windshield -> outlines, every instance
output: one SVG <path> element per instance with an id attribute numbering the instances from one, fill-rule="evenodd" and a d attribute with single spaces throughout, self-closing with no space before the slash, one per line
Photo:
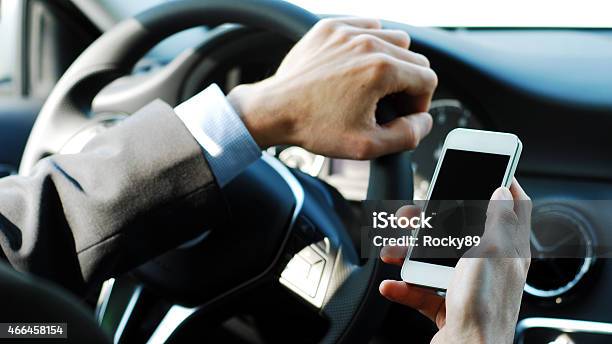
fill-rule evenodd
<path id="1" fill-rule="evenodd" d="M 418 26 L 451 27 L 516 27 L 585 28 L 605 28 L 612 27 L 612 3 L 608 0 L 515 0 L 511 1 L 481 0 L 429 0 L 421 1 L 399 0 L 286 0 L 292 3 L 318 14 L 341 14 L 361 16 L 383 19 Z"/>
<path id="2" fill-rule="evenodd" d="M 318 14 L 334 14 L 362 16 L 400 22 L 416 26 L 451 27 L 518 27 L 578 28 L 612 28 L 612 3 L 608 0 L 503 0 L 428 0 L 422 1 L 400 0 L 285 0 Z M 115 21 L 120 20 L 160 3 L 172 0 L 74 0 L 77 4 L 92 2 L 102 5 Z"/>

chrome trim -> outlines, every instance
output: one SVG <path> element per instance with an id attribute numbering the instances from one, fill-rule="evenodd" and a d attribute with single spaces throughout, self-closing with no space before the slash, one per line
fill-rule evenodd
<path id="1" fill-rule="evenodd" d="M 122 316 L 119 324 L 113 338 L 113 343 L 118 344 L 130 318 L 139 299 L 142 291 L 142 285 L 138 285 L 135 289 Z"/>
<path id="2" fill-rule="evenodd" d="M 301 185 L 297 179 L 291 172 L 287 167 L 274 157 L 269 154 L 263 151 L 261 159 L 273 168 L 285 181 L 291 190 L 294 195 L 296 203 L 295 207 L 290 224 L 290 228 L 292 228 L 303 206 L 304 200 L 304 191 Z"/>
<path id="3" fill-rule="evenodd" d="M 439 98 L 441 99 L 436 99 L 432 100 L 430 108 L 443 107 L 453 107 L 463 109 L 465 109 L 464 105 L 458 100 L 457 99 L 449 98 Z"/>
<path id="4" fill-rule="evenodd" d="M 177 305 L 173 305 L 168 311 L 147 342 L 147 344 L 161 344 L 165 343 L 175 330 L 187 319 L 200 308 L 196 307 L 197 308 L 188 308 Z"/>
<path id="5" fill-rule="evenodd" d="M 300 147 L 296 146 L 292 146 L 287 148 L 282 151 L 277 155 L 277 159 L 286 164 L 287 165 L 292 165 L 286 160 L 293 157 L 301 157 L 305 161 L 312 158 L 312 163 L 308 166 L 298 167 L 293 167 L 314 177 L 316 177 L 320 175 L 323 169 L 323 167 L 326 161 L 326 157 L 316 154 L 312 153 Z M 277 149 L 274 147 L 268 150 L 269 153 L 272 153 Z"/>
<path id="6" fill-rule="evenodd" d="M 583 259 L 583 263 L 580 270 L 575 276 L 572 280 L 565 285 L 559 288 L 551 290 L 541 290 L 534 287 L 526 283 L 524 289 L 525 292 L 531 295 L 544 298 L 550 298 L 559 296 L 565 293 L 575 287 L 582 279 L 590 269 L 594 261 L 592 257 L 587 257 Z"/>
<path id="7" fill-rule="evenodd" d="M 553 329 L 558 330 L 565 333 L 578 332 L 608 335 L 612 335 L 612 323 L 608 323 L 588 321 L 568 319 L 550 318 L 541 318 L 527 318 L 523 319 L 518 323 L 516 331 L 517 335 L 517 340 L 519 344 L 523 344 L 522 335 L 527 330 L 536 328 Z"/>
<path id="8" fill-rule="evenodd" d="M 579 271 L 577 272 L 572 280 L 566 284 L 558 288 L 550 290 L 542 290 L 534 287 L 529 284 L 529 281 L 526 282 L 524 289 L 525 292 L 533 296 L 544 298 L 552 298 L 560 296 L 572 289 L 578 284 L 589 271 L 595 262 L 594 242 L 587 228 L 589 225 L 588 221 L 582 218 L 579 213 L 569 214 L 567 209 L 559 208 L 559 204 L 546 204 L 538 207 L 538 211 L 545 207 L 544 212 L 553 213 L 557 216 L 563 216 L 567 220 L 573 223 L 584 240 L 586 247 L 586 253 Z M 536 241 L 535 233 L 531 235 L 530 240 L 532 244 Z M 575 212 L 575 209 L 569 208 L 570 210 Z M 577 220 L 576 216 L 579 216 Z"/>
<path id="9" fill-rule="evenodd" d="M 203 305 L 192 308 L 185 308 L 174 304 L 168 311 L 147 342 L 149 344 L 165 343 L 179 326 L 192 315 L 207 305 Z M 284 240 L 283 245 L 287 242 L 291 231 L 302 209 L 304 202 L 304 191 L 300 183 L 287 167 L 274 157 L 263 151 L 261 159 L 276 171 L 285 181 L 293 193 L 296 203 L 289 226 L 289 231 Z M 229 294 L 249 284 L 261 276 L 257 276 L 252 279 L 233 289 L 219 296 L 217 299 Z M 275 261 L 281 256 L 281 251 L 276 256 Z M 216 299 L 209 302 L 213 303 Z"/>
<path id="10" fill-rule="evenodd" d="M 324 263 L 320 278 L 313 295 L 308 294 L 301 286 L 286 278 L 285 273 L 288 270 L 286 266 L 278 279 L 281 284 L 317 308 L 323 308 L 324 304 L 335 266 L 342 257 L 342 248 L 335 249 L 331 253 L 331 245 L 329 245 L 329 239 L 325 237 L 322 244 L 330 248 L 327 252 L 318 246 L 320 243 L 315 243 L 305 247 L 302 251 L 309 248 L 318 254 Z M 289 262 L 288 267 L 294 259 L 301 259 L 299 257 L 300 253 L 296 253 Z"/>
<path id="11" fill-rule="evenodd" d="M 105 281 L 102 285 L 99 297 L 97 303 L 95 312 L 95 316 L 98 323 L 100 325 L 102 324 L 106 311 L 112 292 L 114 286 L 115 280 L 114 278 L 109 278 L 111 279 Z"/>

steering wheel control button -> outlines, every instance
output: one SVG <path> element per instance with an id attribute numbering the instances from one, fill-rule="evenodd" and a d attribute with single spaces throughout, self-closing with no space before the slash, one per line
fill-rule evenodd
<path id="1" fill-rule="evenodd" d="M 298 255 L 290 260 L 285 269 L 280 276 L 295 285 L 299 287 L 301 283 L 307 276 L 310 270 L 311 265 L 305 260 Z"/>
<path id="2" fill-rule="evenodd" d="M 301 257 L 307 261 L 312 265 L 313 265 L 323 260 L 323 257 L 316 252 L 311 246 L 308 246 L 301 250 L 298 254 Z"/>
<path id="3" fill-rule="evenodd" d="M 284 285 L 297 294 L 301 296 L 309 302 L 317 306 L 322 298 L 320 294 L 324 293 L 324 288 L 321 288 L 326 269 L 329 270 L 330 264 L 329 259 L 316 244 L 312 244 L 303 248 L 291 258 L 281 274 L 279 281 Z"/>
<path id="4" fill-rule="evenodd" d="M 317 264 L 311 265 L 307 276 L 301 288 L 311 297 L 315 297 L 317 293 L 319 284 L 320 283 L 324 267 L 325 267 L 325 262 L 320 260 Z"/>
<path id="5" fill-rule="evenodd" d="M 325 267 L 325 260 L 313 247 L 308 246 L 303 249 L 291 259 L 282 273 L 281 278 L 290 283 L 312 298 L 316 296 L 317 292 Z"/>

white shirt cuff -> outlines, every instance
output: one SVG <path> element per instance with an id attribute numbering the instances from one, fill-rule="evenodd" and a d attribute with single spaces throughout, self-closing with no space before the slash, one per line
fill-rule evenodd
<path id="1" fill-rule="evenodd" d="M 174 110 L 203 149 L 205 156 L 214 175 L 220 187 L 223 187 L 261 156 L 261 151 L 237 113 L 230 104 L 221 90 L 216 84 L 212 84 L 203 91 L 177 106 Z"/>

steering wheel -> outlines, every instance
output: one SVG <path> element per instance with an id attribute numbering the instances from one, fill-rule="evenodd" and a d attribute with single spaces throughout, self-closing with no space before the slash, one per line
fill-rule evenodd
<path id="1" fill-rule="evenodd" d="M 372 248 L 370 259 L 361 260 L 347 231 L 347 225 L 337 213 L 344 211 L 341 196 L 320 180 L 288 168 L 272 157 L 265 155 L 223 189 L 233 218 L 221 228 L 205 229 L 200 237 L 138 268 L 127 276 L 119 276 L 105 282 L 102 288 L 96 314 L 102 328 L 112 333 L 116 342 L 144 335 L 137 330 L 145 308 L 164 302 L 164 306 L 151 331 L 146 334 L 150 342 L 181 341 L 187 332 L 207 320 L 216 319 L 231 312 L 248 300 L 269 297 L 266 302 L 271 305 L 280 294 L 289 294 L 303 302 L 316 318 L 325 319 L 327 329 L 316 339 L 323 343 L 368 341 L 382 319 L 388 305 L 378 294 L 378 284 L 384 278 L 398 275 L 396 270 L 380 263 L 377 250 Z M 160 5 L 123 22 L 104 34 L 82 53 L 61 78 L 46 101 L 29 137 L 20 168 L 20 174 L 28 174 L 38 160 L 51 154 L 59 153 L 69 140 L 89 129 L 112 122 L 117 118 L 92 113 L 92 101 L 102 88 L 113 80 L 130 72 L 137 61 L 157 43 L 173 34 L 197 26 L 215 27 L 225 23 L 239 24 L 251 29 L 273 32 L 295 43 L 318 21 L 318 17 L 294 5 L 274 0 L 211 0 L 207 1 L 176 1 Z M 370 200 L 412 199 L 412 170 L 409 152 L 382 157 L 371 161 L 368 194 Z M 378 107 L 380 120 L 393 114 L 392 103 L 382 100 Z M 305 262 L 315 274 L 316 283 L 301 277 L 299 265 Z"/>

